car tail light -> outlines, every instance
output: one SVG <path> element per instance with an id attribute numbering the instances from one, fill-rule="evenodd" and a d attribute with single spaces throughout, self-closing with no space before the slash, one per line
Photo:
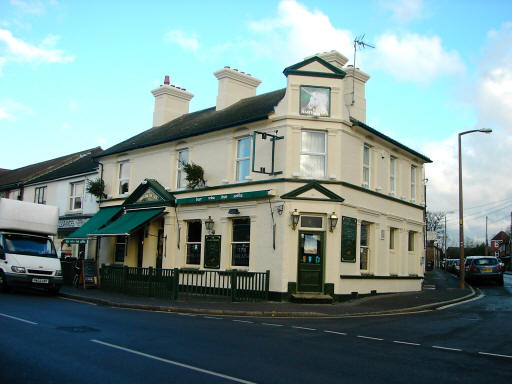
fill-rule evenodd
<path id="1" fill-rule="evenodd" d="M 477 272 L 479 270 L 474 266 L 473 266 L 469 269 L 473 272 Z"/>
<path id="2" fill-rule="evenodd" d="M 503 269 L 501 265 L 498 265 L 497 267 L 497 271 L 501 271 Z"/>

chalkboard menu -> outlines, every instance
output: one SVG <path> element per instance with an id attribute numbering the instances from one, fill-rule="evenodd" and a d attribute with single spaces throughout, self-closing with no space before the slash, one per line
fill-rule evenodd
<path id="1" fill-rule="evenodd" d="M 341 262 L 356 262 L 356 249 L 357 227 L 357 219 L 343 216 L 342 219 L 341 253 Z"/>
<path id="2" fill-rule="evenodd" d="M 204 267 L 212 269 L 220 269 L 221 240 L 221 235 L 206 235 L 205 238 L 204 261 Z"/>
<path id="3" fill-rule="evenodd" d="M 84 288 L 92 287 L 96 287 L 98 283 L 98 271 L 97 264 L 95 260 L 82 260 L 83 264 L 82 272 L 83 274 L 83 284 Z"/>

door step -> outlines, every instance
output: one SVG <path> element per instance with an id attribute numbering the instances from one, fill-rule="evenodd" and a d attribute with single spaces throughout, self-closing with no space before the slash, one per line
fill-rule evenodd
<path id="1" fill-rule="evenodd" d="M 295 293 L 290 295 L 290 301 L 295 303 L 314 304 L 333 304 L 333 297 L 329 295 L 312 293 Z"/>

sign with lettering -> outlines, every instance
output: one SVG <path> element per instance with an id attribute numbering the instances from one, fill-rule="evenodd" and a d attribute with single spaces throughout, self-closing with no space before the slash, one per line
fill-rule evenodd
<path id="1" fill-rule="evenodd" d="M 330 116 L 330 88 L 323 87 L 301 86 L 300 89 L 300 114 L 318 117 L 326 117 Z"/>
<path id="2" fill-rule="evenodd" d="M 343 216 L 342 219 L 341 253 L 341 262 L 356 262 L 356 255 L 357 233 L 357 219 Z"/>
<path id="3" fill-rule="evenodd" d="M 205 238 L 204 261 L 204 267 L 211 269 L 220 269 L 221 240 L 221 235 L 206 235 Z"/>
<path id="4" fill-rule="evenodd" d="M 176 204 L 192 204 L 213 202 L 234 200 L 255 198 L 260 197 L 264 197 L 269 196 L 269 190 L 261 190 L 255 191 L 234 193 L 215 195 L 205 196 L 201 196 L 189 198 L 176 199 Z"/>
<path id="5" fill-rule="evenodd" d="M 89 217 L 85 218 L 65 219 L 59 219 L 58 222 L 58 227 L 59 229 L 66 228 L 78 228 L 82 226 L 83 224 L 89 220 Z"/>
<path id="6" fill-rule="evenodd" d="M 92 287 L 96 287 L 98 284 L 98 269 L 96 261 L 92 260 L 84 259 L 83 261 L 82 259 L 83 265 L 82 271 L 83 275 L 83 284 L 84 288 Z"/>

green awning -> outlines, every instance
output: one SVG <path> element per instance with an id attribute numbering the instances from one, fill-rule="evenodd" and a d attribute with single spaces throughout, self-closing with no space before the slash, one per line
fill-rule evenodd
<path id="1" fill-rule="evenodd" d="M 100 236 L 105 236 L 128 235 L 134 230 L 138 228 L 162 213 L 165 208 L 158 208 L 156 209 L 145 209 L 129 211 L 107 226 L 93 233 L 93 235 Z"/>
<path id="2" fill-rule="evenodd" d="M 100 228 L 106 224 L 117 214 L 122 210 L 122 206 L 115 206 L 113 207 L 108 207 L 102 208 L 93 216 L 79 228 L 72 233 L 63 240 L 67 243 L 85 243 L 88 237 L 92 232 L 96 232 Z"/>

